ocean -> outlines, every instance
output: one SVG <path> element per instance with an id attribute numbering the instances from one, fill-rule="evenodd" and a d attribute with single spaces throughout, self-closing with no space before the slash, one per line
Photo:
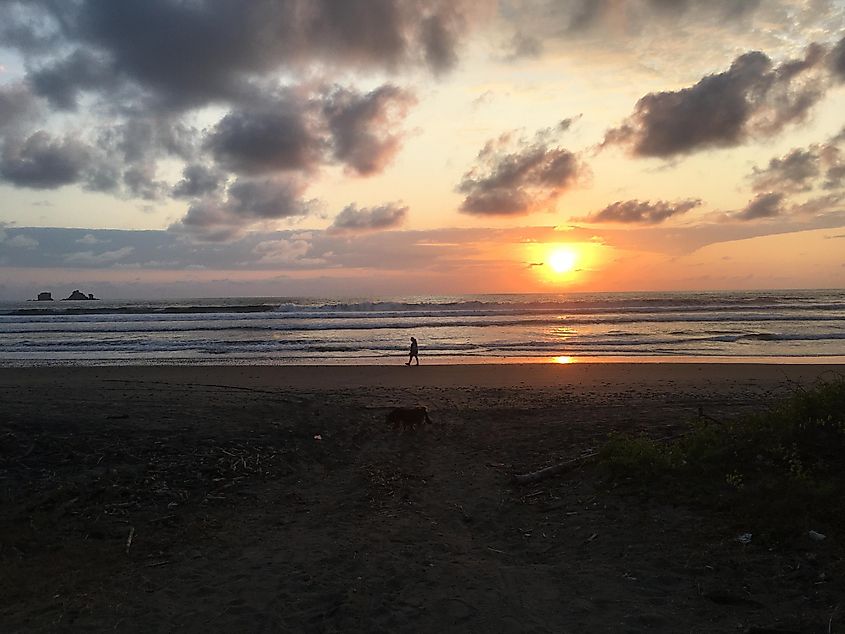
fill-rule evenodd
<path id="1" fill-rule="evenodd" d="M 421 363 L 635 361 L 694 359 L 708 361 L 842 362 L 845 358 L 845 290 L 797 290 L 793 291 L 469 295 L 465 296 L 335 299 L 284 297 L 108 301 L 0 302 L 0 366 L 65 365 L 246 365 L 399 363 L 406 356 L 411 335 L 419 339 Z"/>

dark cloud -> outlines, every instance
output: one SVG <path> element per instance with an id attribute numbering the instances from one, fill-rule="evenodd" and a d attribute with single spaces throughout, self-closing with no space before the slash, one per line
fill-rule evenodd
<path id="1" fill-rule="evenodd" d="M 771 136 L 791 123 L 802 120 L 814 104 L 824 95 L 825 81 L 816 71 L 822 66 L 823 48 L 815 45 L 809 47 L 803 59 L 789 61 L 776 67 L 762 52 L 749 52 L 738 57 L 727 71 L 705 77 L 693 86 L 678 91 L 650 93 L 639 100 L 632 115 L 621 126 L 607 131 L 604 145 L 625 145 L 634 156 L 665 158 L 711 148 L 737 146 L 753 136 Z"/>
<path id="2" fill-rule="evenodd" d="M 831 52 L 830 61 L 832 70 L 839 79 L 841 81 L 845 81 L 845 37 L 843 37 L 835 46 Z"/>
<path id="3" fill-rule="evenodd" d="M 333 232 L 356 232 L 379 231 L 399 227 L 407 216 L 408 207 L 397 203 L 390 203 L 370 208 L 359 208 L 353 204 L 346 207 L 336 216 L 329 230 Z"/>
<path id="4" fill-rule="evenodd" d="M 261 108 L 247 108 L 231 112 L 222 118 L 210 134 L 206 145 L 223 167 L 239 173 L 258 174 L 277 171 L 313 169 L 320 162 L 324 143 L 308 106 L 293 99 L 285 99 Z"/>
<path id="5" fill-rule="evenodd" d="M 256 180 L 238 179 L 228 187 L 226 198 L 210 197 L 194 201 L 183 218 L 169 227 L 170 231 L 185 233 L 204 241 L 226 241 L 241 236 L 245 229 L 257 222 L 304 217 L 312 211 L 312 204 L 302 199 L 305 187 L 301 179 L 291 177 Z"/>
<path id="6" fill-rule="evenodd" d="M 86 189 L 148 200 L 160 199 L 171 192 L 173 186 L 158 178 L 158 164 L 160 160 L 170 158 L 189 160 L 195 155 L 197 131 L 179 122 L 166 118 L 134 118 L 109 126 L 100 127 L 89 144 L 89 152 L 92 158 L 84 176 L 83 185 Z"/>
<path id="7" fill-rule="evenodd" d="M 621 223 L 654 224 L 660 223 L 674 216 L 686 213 L 702 204 L 702 200 L 694 200 L 693 199 L 675 202 L 659 201 L 655 202 L 632 200 L 615 202 L 596 213 L 576 221 L 596 223 L 610 222 Z"/>
<path id="8" fill-rule="evenodd" d="M 15 2 L 7 0 L 1 0 L 0 5 L 0 40 L 4 47 L 15 48 L 25 53 L 40 53 L 55 47 L 60 41 L 56 23 L 46 15 L 40 3 L 34 2 Z"/>
<path id="9" fill-rule="evenodd" d="M 217 191 L 220 187 L 224 180 L 224 174 L 215 168 L 200 164 L 189 164 L 183 170 L 183 178 L 173 187 L 172 196 L 179 198 L 195 198 L 207 196 Z"/>
<path id="10" fill-rule="evenodd" d="M 400 149 L 401 137 L 394 130 L 398 122 L 405 118 L 408 107 L 417 102 L 411 94 L 392 85 L 385 85 L 364 95 L 345 89 L 335 90 L 327 100 L 323 110 L 332 136 L 334 157 L 359 175 L 370 175 L 382 171 Z"/>
<path id="11" fill-rule="evenodd" d="M 260 180 L 238 180 L 228 187 L 229 202 L 228 207 L 233 213 L 242 217 L 258 219 L 278 219 L 304 215 L 309 212 L 309 207 L 300 200 L 304 187 L 302 182 L 297 179 L 290 178 L 284 179 L 283 178 Z"/>
<path id="12" fill-rule="evenodd" d="M 534 59 L 540 57 L 543 52 L 543 45 L 542 41 L 535 37 L 521 32 L 516 32 L 509 43 L 509 51 L 504 56 L 505 61 L 514 61 L 522 59 Z"/>
<path id="13" fill-rule="evenodd" d="M 123 174 L 123 183 L 131 196 L 147 200 L 156 200 L 162 198 L 165 194 L 169 192 L 170 188 L 166 182 L 160 180 L 156 180 L 156 175 L 157 171 L 155 163 L 146 163 L 128 167 Z"/>
<path id="14" fill-rule="evenodd" d="M 525 9 L 535 20 L 542 19 L 540 26 L 551 32 L 557 37 L 572 37 L 581 33 L 610 30 L 628 35 L 635 35 L 658 27 L 677 26 L 677 20 L 682 19 L 727 22 L 735 21 L 739 18 L 752 15 L 760 4 L 760 0 L 630 0 L 626 2 L 615 0 L 545 0 L 526 3 Z"/>
<path id="15" fill-rule="evenodd" d="M 6 139 L 0 159 L 0 177 L 8 183 L 20 187 L 52 189 L 76 182 L 81 178 L 90 162 L 90 153 L 87 147 L 72 137 L 55 138 L 45 131 L 38 131 L 23 139 Z"/>
<path id="16" fill-rule="evenodd" d="M 8 166 L 6 177 L 12 184 L 37 188 L 51 188 L 61 185 L 78 183 L 86 189 L 151 200 L 160 198 L 168 193 L 170 186 L 165 182 L 156 178 L 158 159 L 172 156 L 187 157 L 188 153 L 180 151 L 179 131 L 170 130 L 165 123 L 131 120 L 120 124 L 99 128 L 93 137 L 84 139 L 66 136 L 59 139 L 43 131 L 32 134 L 25 143 L 14 136 L 8 137 L 4 147 L 5 162 Z"/>
<path id="17" fill-rule="evenodd" d="M 52 61 L 47 65 L 32 71 L 28 75 L 28 80 L 35 93 L 47 99 L 53 108 L 61 110 L 76 110 L 79 94 L 87 90 L 100 89 L 115 84 L 117 80 L 107 62 L 93 52 L 86 50 L 76 50 L 67 57 Z"/>
<path id="18" fill-rule="evenodd" d="M 514 215 L 528 213 L 553 204 L 558 197 L 577 183 L 587 173 L 587 169 L 574 153 L 554 145 L 558 134 L 567 127 L 568 123 L 555 130 L 545 130 L 540 132 L 533 141 L 518 140 L 507 134 L 486 144 L 477 156 L 477 165 L 465 174 L 457 190 L 466 195 L 459 211 L 479 215 Z"/>
<path id="19" fill-rule="evenodd" d="M 335 161 L 347 166 L 355 174 L 368 176 L 382 171 L 400 149 L 402 138 L 396 129 L 415 100 L 410 93 L 387 83 L 364 95 L 352 89 L 337 87 L 314 94 L 301 91 L 286 90 L 271 96 L 259 95 L 257 105 L 234 110 L 224 116 L 208 136 L 206 144 L 223 167 L 242 174 L 258 174 L 282 171 L 311 171 L 325 163 Z"/>
<path id="20" fill-rule="evenodd" d="M 84 90 L 101 90 L 122 79 L 135 84 L 159 107 L 183 109 L 218 101 L 237 101 L 248 78 L 266 75 L 280 69 L 312 64 L 390 70 L 422 64 L 439 73 L 455 65 L 465 33 L 481 18 L 492 1 L 447 0 L 256 0 L 246 3 L 235 0 L 207 0 L 188 3 L 176 0 L 124 0 L 119 3 L 97 0 L 66 2 L 34 0 L 2 2 L 0 12 L 4 42 L 35 58 L 57 45 L 102 59 L 104 72 L 91 74 L 68 60 L 51 60 L 33 73 L 57 103 L 71 103 L 75 95 Z M 57 71 L 64 66 L 73 70 L 62 77 Z"/>
<path id="21" fill-rule="evenodd" d="M 785 198 L 784 194 L 778 192 L 760 193 L 752 200 L 748 204 L 743 210 L 733 215 L 733 218 L 741 220 L 754 220 L 764 218 L 772 218 L 781 215 L 785 209 L 783 205 Z"/>
<path id="22" fill-rule="evenodd" d="M 754 168 L 752 176 L 754 191 L 769 191 L 775 188 L 780 188 L 786 191 L 806 191 L 812 188 L 814 182 L 821 172 L 819 153 L 814 148 L 793 150 L 783 157 L 771 159 L 767 167 L 763 169 Z"/>
<path id="23" fill-rule="evenodd" d="M 37 115 L 38 104 L 36 99 L 25 84 L 12 84 L 0 85 L 0 132 L 16 129 L 20 125 L 24 122 L 34 119 Z"/>
<path id="24" fill-rule="evenodd" d="M 845 201 L 845 193 L 831 193 L 809 199 L 803 202 L 794 204 L 790 210 L 790 213 L 812 216 L 819 216 L 840 214 L 843 210 L 843 201 Z"/>
<path id="25" fill-rule="evenodd" d="M 845 186 L 845 160 L 840 145 L 845 141 L 840 134 L 823 143 L 811 145 L 805 148 L 795 148 L 782 157 L 773 157 L 765 168 L 754 168 L 750 176 L 754 190 L 759 192 L 778 191 L 793 193 L 809 191 L 815 189 L 835 190 Z"/>

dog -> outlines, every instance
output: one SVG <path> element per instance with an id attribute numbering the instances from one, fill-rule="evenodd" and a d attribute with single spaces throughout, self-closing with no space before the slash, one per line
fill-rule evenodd
<path id="1" fill-rule="evenodd" d="M 418 425 L 431 424 L 432 422 L 428 415 L 426 407 L 421 406 L 415 407 L 405 407 L 395 408 L 386 415 L 386 422 L 392 425 L 393 429 L 411 430 L 415 429 Z"/>

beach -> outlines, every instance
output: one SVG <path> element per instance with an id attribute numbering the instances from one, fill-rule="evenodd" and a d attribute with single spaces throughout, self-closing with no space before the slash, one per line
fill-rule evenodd
<path id="1" fill-rule="evenodd" d="M 606 487 L 601 473 L 589 465 L 528 486 L 513 485 L 510 477 L 595 452 L 612 433 L 643 433 L 655 438 L 673 438 L 703 416 L 721 421 L 765 408 L 802 386 L 845 373 L 845 366 L 816 364 L 624 363 L 426 365 L 390 366 L 65 367 L 0 369 L 0 565 L 0 630 L 5 632 L 89 630 L 102 631 L 362 631 L 641 632 L 827 631 L 842 626 L 843 566 L 837 535 L 816 543 L 799 534 L 789 549 L 736 539 L 747 531 L 728 517 Z M 425 405 L 433 423 L 411 430 L 392 429 L 384 420 L 391 408 Z"/>

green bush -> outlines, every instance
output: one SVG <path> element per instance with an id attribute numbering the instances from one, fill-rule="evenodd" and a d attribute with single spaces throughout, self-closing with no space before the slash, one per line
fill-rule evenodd
<path id="1" fill-rule="evenodd" d="M 600 462 L 614 481 L 632 483 L 688 500 L 729 510 L 746 522 L 763 523 L 773 532 L 845 524 L 845 380 L 821 382 L 811 389 L 798 391 L 773 409 L 722 424 L 698 423 L 684 436 L 671 442 L 654 441 L 643 436 L 613 436 L 600 453 Z"/>

